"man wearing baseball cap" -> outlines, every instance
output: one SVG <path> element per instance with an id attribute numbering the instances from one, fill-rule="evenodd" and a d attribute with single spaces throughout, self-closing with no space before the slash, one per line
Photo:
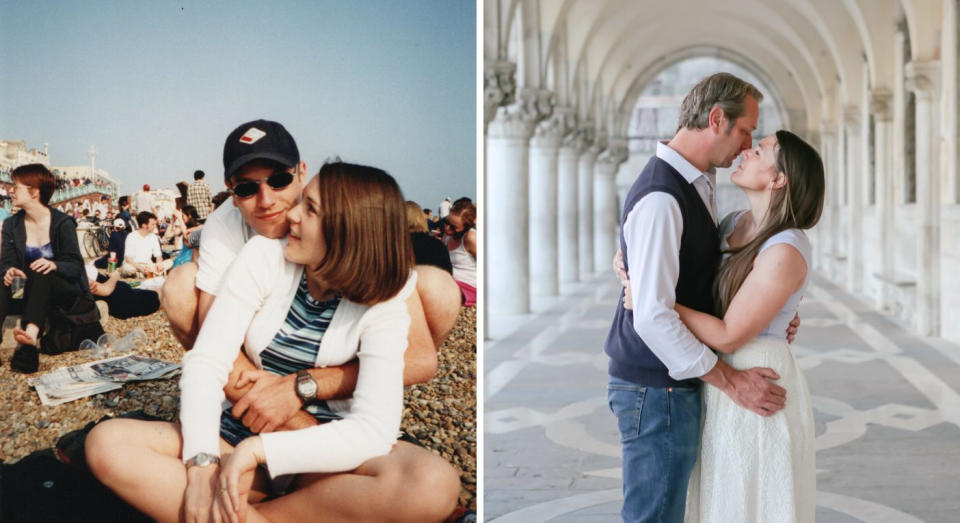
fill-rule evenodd
<path id="1" fill-rule="evenodd" d="M 307 172 L 295 141 L 282 124 L 265 120 L 256 120 L 237 127 L 226 139 L 223 154 L 224 177 L 234 205 L 221 205 L 208 216 L 201 237 L 198 262 L 185 264 L 170 273 L 163 289 L 161 304 L 179 341 L 189 350 L 217 292 L 221 279 L 248 239 L 256 234 L 279 239 L 288 234 L 287 211 L 298 202 Z M 436 348 L 452 326 L 459 311 L 460 296 L 457 285 L 444 270 L 418 267 L 417 290 L 406 299 L 411 321 L 404 370 L 404 385 L 424 382 L 433 377 L 437 367 Z M 241 350 L 224 393 L 237 409 L 245 409 L 244 424 L 268 420 L 263 430 L 292 430 L 317 424 L 313 417 L 301 409 L 302 403 L 296 392 L 296 374 L 273 378 L 240 388 L 234 386 L 242 370 L 255 368 Z M 380 503 L 394 498 L 396 508 L 410 504 L 409 492 L 427 493 L 446 490 L 435 479 L 444 475 L 419 458 L 417 447 L 400 441 L 384 459 L 378 481 L 387 481 L 370 494 Z M 358 365 L 352 362 L 342 366 L 310 369 L 308 373 L 317 386 L 317 399 L 349 399 L 356 384 Z M 317 491 L 335 497 L 340 480 L 347 489 L 352 483 L 351 474 L 339 474 L 323 479 L 330 485 Z M 439 506 L 430 506 L 430 499 L 443 500 L 443 496 L 418 495 L 415 504 L 427 513 L 445 510 Z M 336 505 L 336 498 L 330 498 L 329 505 Z"/>

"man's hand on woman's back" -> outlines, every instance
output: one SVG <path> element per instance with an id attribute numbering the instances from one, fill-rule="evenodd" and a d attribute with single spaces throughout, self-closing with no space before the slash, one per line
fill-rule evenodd
<path id="1" fill-rule="evenodd" d="M 785 389 L 771 382 L 780 378 L 778 374 L 770 368 L 756 367 L 740 371 L 732 368 L 722 360 L 718 360 L 716 366 L 709 372 L 701 377 L 702 380 L 718 388 L 740 406 L 763 416 L 769 416 L 784 408 L 786 400 L 786 393 Z"/>

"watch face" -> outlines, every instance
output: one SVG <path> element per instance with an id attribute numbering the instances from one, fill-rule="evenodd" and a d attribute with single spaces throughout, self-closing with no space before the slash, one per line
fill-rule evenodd
<path id="1" fill-rule="evenodd" d="M 297 384 L 297 392 L 300 397 L 306 401 L 315 397 L 317 390 L 317 386 L 314 380 L 308 376 L 298 377 Z"/>

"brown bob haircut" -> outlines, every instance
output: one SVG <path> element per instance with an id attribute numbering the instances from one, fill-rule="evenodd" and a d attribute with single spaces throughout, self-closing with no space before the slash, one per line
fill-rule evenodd
<path id="1" fill-rule="evenodd" d="M 413 233 L 424 233 L 429 232 L 427 225 L 427 218 L 422 209 L 416 202 L 411 201 L 407 201 L 405 205 L 406 207 L 406 213 L 408 232 Z"/>
<path id="2" fill-rule="evenodd" d="M 341 162 L 323 164 L 317 176 L 322 236 L 326 246 L 326 255 L 313 270 L 322 281 L 351 301 L 366 305 L 371 305 L 391 299 L 403 288 L 414 265 L 412 247 L 407 230 L 406 210 L 403 195 L 395 180 L 381 169 Z"/>
<path id="3" fill-rule="evenodd" d="M 35 163 L 23 165 L 16 168 L 11 172 L 11 178 L 13 181 L 32 188 L 38 189 L 40 202 L 44 205 L 48 204 L 56 188 L 56 179 L 49 169 L 44 165 Z"/>

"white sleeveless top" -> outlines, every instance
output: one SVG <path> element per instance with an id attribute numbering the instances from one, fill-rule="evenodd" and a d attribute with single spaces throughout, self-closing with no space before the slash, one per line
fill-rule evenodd
<path id="1" fill-rule="evenodd" d="M 461 238 L 459 246 L 453 250 L 449 251 L 448 250 L 453 270 L 453 276 L 455 280 L 468 284 L 476 288 L 477 283 L 476 272 L 477 271 L 476 258 L 465 249 L 463 238 Z"/>
<path id="2" fill-rule="evenodd" d="M 807 272 L 804 282 L 800 289 L 793 293 L 773 320 L 758 336 L 763 337 L 772 337 L 785 340 L 787 327 L 794 317 L 797 311 L 810 278 L 811 270 L 812 246 L 804 232 L 800 229 L 795 228 L 779 232 L 766 240 L 759 250 L 758 255 L 774 245 L 781 243 L 791 245 L 799 251 L 807 265 Z M 726 250 L 730 248 L 727 239 L 734 230 L 735 226 L 746 210 L 730 212 L 720 224 L 721 249 Z M 724 261 L 730 255 L 725 253 Z"/>

